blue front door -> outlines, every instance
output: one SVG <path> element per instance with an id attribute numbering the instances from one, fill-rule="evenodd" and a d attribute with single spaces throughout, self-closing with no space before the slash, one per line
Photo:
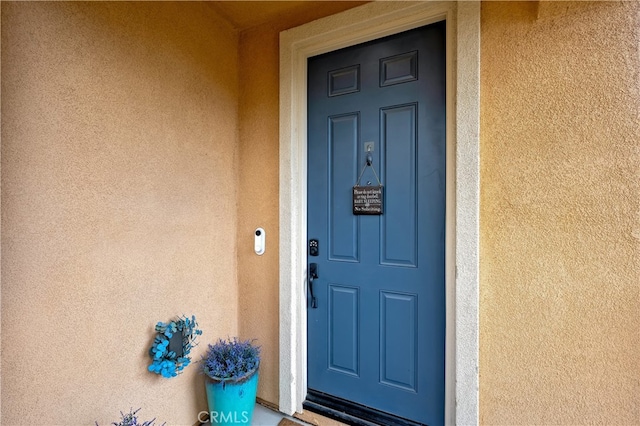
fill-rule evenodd
<path id="1" fill-rule="evenodd" d="M 312 58 L 308 61 L 308 239 L 317 241 L 317 251 L 311 251 L 307 261 L 317 268 L 317 277 L 312 282 L 315 304 L 308 292 L 308 391 L 424 424 L 444 424 L 445 280 L 445 153 L 446 149 L 445 108 L 445 21 L 424 27 Z M 376 174 L 384 187 L 383 215 L 354 215 L 351 191 L 366 163 L 365 145 L 369 148 L 373 167 L 365 168 L 359 185 L 378 185 Z"/>

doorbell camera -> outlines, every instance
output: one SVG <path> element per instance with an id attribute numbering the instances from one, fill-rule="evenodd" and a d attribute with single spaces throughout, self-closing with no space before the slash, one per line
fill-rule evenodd
<path id="1" fill-rule="evenodd" d="M 261 255 L 264 254 L 265 250 L 265 232 L 263 228 L 258 228 L 255 230 L 254 241 L 254 250 L 257 255 Z"/>

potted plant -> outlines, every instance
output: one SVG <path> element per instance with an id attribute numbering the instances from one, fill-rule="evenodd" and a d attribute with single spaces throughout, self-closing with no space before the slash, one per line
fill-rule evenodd
<path id="1" fill-rule="evenodd" d="M 258 381 L 258 372 L 260 360 L 260 348 L 254 345 L 251 340 L 241 341 L 236 338 L 226 340 L 219 339 L 214 345 L 209 344 L 207 352 L 202 356 L 201 363 L 202 370 L 207 378 L 205 382 L 211 425 L 234 425 L 241 424 L 250 425 L 255 405 Z"/>

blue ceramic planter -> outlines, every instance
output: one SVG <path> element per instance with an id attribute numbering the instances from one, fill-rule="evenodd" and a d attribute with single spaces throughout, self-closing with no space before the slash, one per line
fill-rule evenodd
<path id="1" fill-rule="evenodd" d="M 217 380 L 208 376 L 205 383 L 211 424 L 224 426 L 231 425 L 243 425 L 250 426 L 253 414 L 256 399 L 258 380 L 258 368 L 237 381 L 227 380 Z"/>

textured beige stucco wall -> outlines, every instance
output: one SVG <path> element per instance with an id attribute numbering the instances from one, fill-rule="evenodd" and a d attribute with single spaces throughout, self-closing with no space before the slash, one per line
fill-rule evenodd
<path id="1" fill-rule="evenodd" d="M 239 321 L 240 333 L 243 338 L 255 338 L 262 347 L 262 356 L 258 397 L 277 406 L 279 398 L 279 272 L 278 268 L 279 176 L 279 32 L 359 5 L 365 2 L 337 1 L 321 1 L 314 10 L 293 10 L 274 21 L 242 32 L 240 38 L 240 165 L 238 208 L 238 269 L 239 291 Z M 266 250 L 263 256 L 256 255 L 253 250 L 254 229 L 262 226 L 266 232 Z"/>
<path id="2" fill-rule="evenodd" d="M 278 374 L 279 348 L 278 233 L 278 77 L 277 34 L 259 32 L 259 37 L 253 38 L 254 30 L 248 35 L 242 34 L 240 40 L 241 98 L 240 109 L 240 169 L 238 211 L 238 234 L 239 326 L 242 337 L 256 339 L 261 348 L 262 358 L 260 370 L 259 397 L 277 405 L 279 383 Z M 254 230 L 261 226 L 265 231 L 266 252 L 259 257 L 254 251 Z"/>
<path id="3" fill-rule="evenodd" d="M 565 2 L 516 3 L 483 2 L 481 44 L 481 205 L 480 408 L 482 424 L 640 424 L 640 157 L 640 2 L 569 3 Z"/>
<path id="4" fill-rule="evenodd" d="M 53 2 L 2 2 L 2 426 L 43 424 L 50 425 L 108 424 L 119 416 L 119 411 L 142 407 L 142 418 L 156 417 L 172 425 L 193 425 L 199 410 L 206 410 L 203 379 L 192 365 L 180 376 L 167 381 L 146 371 L 154 324 L 178 314 L 196 314 L 204 333 L 193 360 L 206 348 L 206 342 L 237 333 L 236 223 L 237 219 L 238 34 L 203 3 Z"/>

